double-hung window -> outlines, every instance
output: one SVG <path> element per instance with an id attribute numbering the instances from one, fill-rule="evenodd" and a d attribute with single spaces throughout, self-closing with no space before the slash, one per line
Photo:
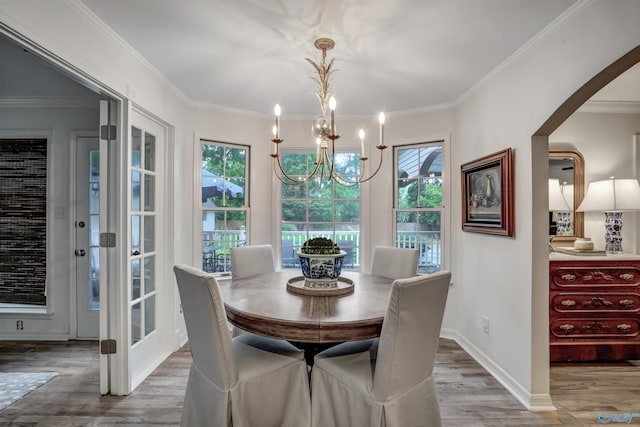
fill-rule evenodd
<path id="1" fill-rule="evenodd" d="M 314 178 L 305 183 L 291 185 L 281 184 L 281 268 L 295 268 L 298 264 L 296 252 L 308 238 L 325 237 L 334 240 L 347 254 L 344 260 L 343 269 L 359 269 L 360 260 L 360 185 L 345 185 L 338 183 L 333 179 L 329 180 L 325 178 Z M 301 180 L 315 169 L 316 154 L 309 152 L 282 152 L 282 167 L 291 178 Z M 334 164 L 338 173 L 350 181 L 357 181 L 360 173 L 360 154 L 355 152 L 341 152 L 335 154 Z"/>
<path id="2" fill-rule="evenodd" d="M 249 156 L 250 151 L 248 146 L 239 145 L 205 140 L 201 140 L 201 198 L 202 220 L 202 266 L 204 271 L 223 273 L 230 271 L 230 247 L 243 246 L 247 244 L 249 200 L 248 190 Z"/>
<path id="3" fill-rule="evenodd" d="M 394 160 L 395 228 L 394 233 L 396 246 L 403 248 L 417 248 L 419 252 L 419 273 L 431 273 L 441 270 L 443 262 L 443 216 L 444 210 L 442 201 L 443 177 L 442 161 L 443 145 L 442 141 L 398 146 L 394 146 Z"/>

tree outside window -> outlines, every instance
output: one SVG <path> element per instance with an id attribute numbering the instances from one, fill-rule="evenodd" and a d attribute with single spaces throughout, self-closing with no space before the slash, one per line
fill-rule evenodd
<path id="1" fill-rule="evenodd" d="M 249 147 L 245 146 L 202 140 L 201 145 L 201 163 L 202 171 L 201 187 L 202 227 L 202 258 L 203 270 L 209 272 L 230 272 L 230 247 L 246 245 L 248 229 L 247 225 L 249 196 L 248 191 L 248 173 Z"/>
<path id="2" fill-rule="evenodd" d="M 308 182 L 295 185 L 282 184 L 281 199 L 282 218 L 281 227 L 281 250 L 282 268 L 293 268 L 298 266 L 296 253 L 307 238 L 324 237 L 332 239 L 347 253 L 343 268 L 359 268 L 360 226 L 360 185 L 345 186 L 332 180 L 314 178 Z M 296 152 L 284 152 L 282 156 L 283 169 L 292 178 L 301 180 L 315 169 L 316 153 Z M 360 155 L 356 153 L 336 153 L 335 162 L 336 170 L 347 179 L 357 181 L 360 171 Z"/>
<path id="3" fill-rule="evenodd" d="M 442 217 L 443 213 L 442 200 L 442 142 L 435 142 L 403 146 L 396 146 L 394 150 L 395 160 L 394 165 L 395 187 L 395 238 L 397 247 L 414 248 L 419 249 L 419 273 L 430 273 L 441 270 L 442 264 Z"/>

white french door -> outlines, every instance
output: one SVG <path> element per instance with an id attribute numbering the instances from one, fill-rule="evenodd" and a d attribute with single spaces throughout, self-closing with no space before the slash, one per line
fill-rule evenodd
<path id="1" fill-rule="evenodd" d="M 167 127 L 133 107 L 126 99 L 120 103 L 122 110 L 117 116 L 115 102 L 101 102 L 100 163 L 100 289 L 101 394 L 128 395 L 176 348 L 173 327 L 174 312 L 174 281 L 166 247 L 173 230 L 167 225 L 165 196 L 167 185 L 165 177 L 165 153 L 167 149 Z M 105 123 L 109 123 L 109 130 L 105 131 Z M 118 126 L 122 122 L 122 131 Z"/>
<path id="2" fill-rule="evenodd" d="M 127 299 L 128 321 L 128 363 L 129 393 L 142 382 L 171 352 L 174 341 L 171 328 L 172 310 L 170 303 L 173 287 L 173 282 L 165 258 L 167 252 L 164 247 L 163 235 L 167 233 L 165 221 L 165 204 L 166 182 L 164 172 L 164 155 L 167 143 L 166 130 L 164 126 L 135 109 L 130 109 L 130 117 L 128 155 L 128 240 L 128 292 Z"/>

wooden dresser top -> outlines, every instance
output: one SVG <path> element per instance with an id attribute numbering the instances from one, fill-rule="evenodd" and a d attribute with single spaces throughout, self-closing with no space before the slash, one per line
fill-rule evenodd
<path id="1" fill-rule="evenodd" d="M 640 255 L 634 254 L 625 254 L 627 253 L 619 254 L 595 255 L 574 255 L 566 254 L 555 252 L 551 252 L 549 255 L 549 260 L 552 261 L 629 261 L 640 260 Z"/>

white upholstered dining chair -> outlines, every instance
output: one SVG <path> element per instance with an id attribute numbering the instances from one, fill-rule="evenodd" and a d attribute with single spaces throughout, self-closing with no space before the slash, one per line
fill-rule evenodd
<path id="1" fill-rule="evenodd" d="M 381 332 L 380 338 L 344 343 L 323 351 L 315 356 L 311 382 L 312 398 L 312 427 L 366 426 L 371 427 L 442 426 L 434 377 L 433 368 L 451 275 L 448 271 L 434 274 L 394 280 Z"/>
<path id="2" fill-rule="evenodd" d="M 397 279 L 411 277 L 417 275 L 418 261 L 419 254 L 417 249 L 389 247 L 383 246 L 374 246 L 373 251 L 371 270 L 371 274 L 386 277 L 394 280 Z"/>
<path id="3" fill-rule="evenodd" d="M 184 314 L 191 353 L 193 358 L 185 394 L 181 425 L 190 427 L 209 426 L 221 427 L 226 426 L 310 426 L 310 402 L 308 376 L 304 353 L 287 342 L 263 337 L 248 333 L 232 338 L 227 326 L 225 310 L 217 283 L 214 277 L 200 270 L 184 265 L 176 265 L 174 269 Z"/>
<path id="4" fill-rule="evenodd" d="M 263 273 L 275 272 L 275 259 L 272 245 L 268 244 L 262 245 L 254 245 L 239 247 L 232 247 L 230 250 L 232 277 L 237 279 Z"/>
<path id="5" fill-rule="evenodd" d="M 272 245 L 268 244 L 254 245 L 238 247 L 232 247 L 230 250 L 232 278 L 238 279 L 264 273 L 275 272 L 275 259 Z M 236 326 L 231 326 L 232 336 L 235 337 L 245 332 Z"/>

